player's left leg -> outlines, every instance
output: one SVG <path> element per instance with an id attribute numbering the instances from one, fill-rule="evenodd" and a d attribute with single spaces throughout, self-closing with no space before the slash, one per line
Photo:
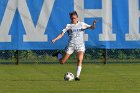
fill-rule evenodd
<path id="1" fill-rule="evenodd" d="M 83 51 L 79 51 L 78 53 L 77 51 L 77 63 L 76 76 L 75 80 L 79 81 L 81 79 L 79 78 L 82 68 L 82 63 L 84 55 L 84 52 Z"/>

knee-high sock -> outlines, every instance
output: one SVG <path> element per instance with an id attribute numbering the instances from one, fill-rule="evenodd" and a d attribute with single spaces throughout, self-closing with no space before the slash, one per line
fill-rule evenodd
<path id="1" fill-rule="evenodd" d="M 80 78 L 79 77 L 81 72 L 82 66 L 77 66 L 76 73 L 76 77 Z"/>

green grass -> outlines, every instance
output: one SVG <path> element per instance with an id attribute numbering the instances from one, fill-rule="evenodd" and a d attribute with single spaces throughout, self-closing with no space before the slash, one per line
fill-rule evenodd
<path id="1" fill-rule="evenodd" d="M 76 81 L 68 82 L 63 80 L 63 75 L 68 71 L 69 71 L 75 74 L 75 72 L 76 64 L 69 64 L 61 65 L 57 64 L 41 65 L 33 64 L 35 65 L 17 65 L 19 66 L 13 65 L 0 65 L 0 93 L 140 93 L 140 64 L 123 64 L 125 65 L 117 64 L 110 64 L 106 65 L 98 64 L 84 64 L 83 67 L 81 75 L 81 81 L 77 82 Z"/>

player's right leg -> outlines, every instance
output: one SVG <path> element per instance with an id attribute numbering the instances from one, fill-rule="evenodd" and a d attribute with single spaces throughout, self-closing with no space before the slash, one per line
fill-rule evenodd
<path id="1" fill-rule="evenodd" d="M 58 57 L 59 57 L 60 64 L 64 64 L 70 56 L 74 52 L 74 48 L 73 47 L 68 47 L 66 48 L 66 54 L 64 55 L 64 57 L 61 57 L 61 54 L 60 57 L 59 57 L 59 54 Z M 61 58 L 60 57 L 61 57 Z"/>
<path id="2" fill-rule="evenodd" d="M 66 53 L 64 56 L 65 57 L 63 57 L 59 60 L 60 62 L 60 64 L 64 64 L 70 56 L 71 54 Z"/>

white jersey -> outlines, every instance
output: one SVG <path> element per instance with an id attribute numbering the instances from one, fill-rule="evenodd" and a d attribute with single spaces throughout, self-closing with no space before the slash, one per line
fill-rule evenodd
<path id="1" fill-rule="evenodd" d="M 68 46 L 76 46 L 81 47 L 79 46 L 84 46 L 84 33 L 83 29 L 87 29 L 86 28 L 91 26 L 83 22 L 79 22 L 76 24 L 67 24 L 66 28 L 64 30 L 63 28 L 63 33 L 68 32 L 69 38 L 69 42 Z"/>

